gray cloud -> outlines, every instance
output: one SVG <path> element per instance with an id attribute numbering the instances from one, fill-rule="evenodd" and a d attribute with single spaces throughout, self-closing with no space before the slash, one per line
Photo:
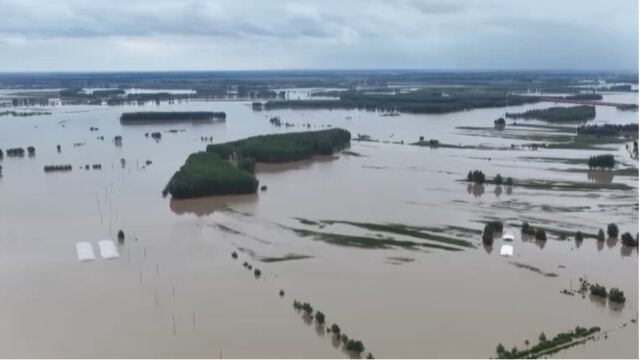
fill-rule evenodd
<path id="1" fill-rule="evenodd" d="M 2 19 L 0 23 L 0 70 L 114 70 L 195 69 L 334 68 L 444 68 L 448 69 L 507 68 L 638 69 L 638 5 L 636 0 L 601 1 L 555 0 L 392 0 L 259 1 L 149 0 L 132 1 L 118 0 L 64 0 L 60 1 L 28 0 L 0 0 Z"/>

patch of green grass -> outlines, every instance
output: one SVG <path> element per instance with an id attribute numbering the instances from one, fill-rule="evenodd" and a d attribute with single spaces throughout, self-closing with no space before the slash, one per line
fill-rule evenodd
<path id="1" fill-rule="evenodd" d="M 303 218 L 295 217 L 293 218 L 297 220 L 301 223 L 305 225 L 313 226 L 317 226 L 321 224 L 319 222 Z"/>
<path id="2" fill-rule="evenodd" d="M 547 157 L 522 156 L 518 159 L 530 161 L 528 160 L 547 162 L 551 162 L 567 164 L 575 165 L 582 164 L 587 165 L 587 159 L 579 158 L 567 158 Z"/>
<path id="3" fill-rule="evenodd" d="M 421 239 L 433 241 L 470 248 L 475 247 L 471 242 L 464 240 L 436 234 L 433 234 L 425 231 L 438 232 L 442 232 L 443 229 L 431 227 L 423 227 L 400 224 L 379 224 L 358 222 L 329 220 L 324 220 L 321 222 L 328 224 L 344 224 L 367 229 L 373 231 L 377 231 L 408 236 Z"/>
<path id="4" fill-rule="evenodd" d="M 410 144 L 411 145 L 426 147 L 435 148 L 445 148 L 466 149 L 473 149 L 478 148 L 477 146 L 465 145 L 457 145 L 441 143 L 431 143 L 428 141 L 418 141 L 418 142 Z"/>
<path id="5" fill-rule="evenodd" d="M 317 240 L 340 246 L 349 246 L 361 248 L 377 249 L 402 248 L 410 249 L 427 248 L 431 248 L 452 251 L 462 251 L 462 249 L 443 245 L 401 240 L 397 240 L 393 238 L 378 238 L 362 236 L 357 236 L 331 233 L 319 232 L 294 228 L 290 228 L 298 235 L 304 237 L 311 237 Z"/>
<path id="6" fill-rule="evenodd" d="M 632 190 L 633 188 L 627 184 L 617 183 L 600 183 L 582 182 L 562 181 L 544 180 L 534 179 L 526 180 L 514 179 L 513 181 L 515 186 L 533 189 L 550 190 L 577 191 L 602 190 Z"/>
<path id="7" fill-rule="evenodd" d="M 287 254 L 287 255 L 280 257 L 263 257 L 259 259 L 259 261 L 267 263 L 280 262 L 284 261 L 297 260 L 311 258 L 313 258 L 313 256 L 297 254 Z"/>
<path id="8" fill-rule="evenodd" d="M 546 273 L 544 272 L 540 269 L 536 267 L 527 264 L 516 262 L 511 261 L 509 263 L 519 268 L 525 269 L 547 277 L 558 277 L 558 274 L 554 273 Z"/>

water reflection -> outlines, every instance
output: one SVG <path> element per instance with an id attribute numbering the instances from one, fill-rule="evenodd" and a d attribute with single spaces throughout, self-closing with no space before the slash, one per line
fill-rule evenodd
<path id="1" fill-rule="evenodd" d="M 607 184 L 612 183 L 614 176 L 614 175 L 613 171 L 597 170 L 591 170 L 587 172 L 587 176 L 588 180 L 592 182 L 599 183 Z"/>
<path id="2" fill-rule="evenodd" d="M 622 247 L 621 245 L 621 256 L 626 257 L 628 257 L 632 255 L 633 251 L 634 248 L 627 246 L 623 245 Z"/>
<path id="3" fill-rule="evenodd" d="M 592 295 L 594 294 L 589 294 L 589 298 L 593 304 L 603 307 L 606 305 L 606 298 L 600 296 Z"/>
<path id="4" fill-rule="evenodd" d="M 512 195 L 513 187 L 514 186 L 509 185 L 507 186 L 506 187 L 506 194 L 508 195 Z"/>
<path id="5" fill-rule="evenodd" d="M 604 241 L 597 241 L 597 251 L 601 251 L 604 247 Z"/>
<path id="6" fill-rule="evenodd" d="M 620 311 L 624 308 L 625 304 L 623 303 L 619 303 L 611 301 L 609 301 L 608 304 L 609 309 L 615 311 Z"/>
<path id="7" fill-rule="evenodd" d="M 484 244 L 483 243 L 483 247 L 485 251 L 487 254 L 491 254 L 493 250 L 493 246 Z"/>
<path id="8" fill-rule="evenodd" d="M 257 194 L 250 194 L 246 195 L 213 196 L 200 198 L 188 199 L 171 199 L 169 205 L 172 212 L 179 215 L 190 214 L 194 214 L 199 217 L 210 215 L 215 211 L 225 207 L 229 204 L 248 203 L 253 203 L 257 200 L 258 196 Z"/>
<path id="9" fill-rule="evenodd" d="M 574 241 L 575 241 L 575 245 L 578 250 L 581 246 L 583 242 L 583 240 L 580 240 L 576 238 Z"/>
<path id="10" fill-rule="evenodd" d="M 606 244 L 608 248 L 612 248 L 615 247 L 618 241 L 618 238 L 616 237 L 608 237 L 606 240 Z"/>
<path id="11" fill-rule="evenodd" d="M 467 192 L 474 195 L 474 197 L 479 197 L 483 195 L 485 191 L 484 184 L 470 183 L 467 186 Z"/>
<path id="12" fill-rule="evenodd" d="M 503 191 L 502 186 L 499 185 L 495 187 L 494 192 L 498 198 L 502 193 Z"/>
<path id="13" fill-rule="evenodd" d="M 339 158 L 338 156 L 325 155 L 313 156 L 311 159 L 291 162 L 283 163 L 260 163 L 256 164 L 256 173 L 279 173 L 291 170 L 299 170 L 306 169 L 312 166 L 317 163 L 326 163 L 331 162 Z"/>

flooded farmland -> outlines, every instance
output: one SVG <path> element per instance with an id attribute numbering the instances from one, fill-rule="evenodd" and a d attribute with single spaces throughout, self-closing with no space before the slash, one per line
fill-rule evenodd
<path id="1" fill-rule="evenodd" d="M 294 300 L 309 302 L 353 339 L 360 339 L 375 357 L 494 357 L 497 343 L 523 348 L 543 332 L 549 336 L 583 326 L 599 326 L 604 330 L 593 340 L 556 354 L 560 357 L 638 357 L 638 249 L 622 246 L 620 239 L 574 241 L 575 231 L 593 235 L 610 223 L 635 236 L 638 230 L 638 162 L 630 157 L 624 141 L 590 149 L 530 149 L 519 145 L 561 138 L 564 133 L 534 126 L 546 124 L 535 120 L 508 120 L 505 131 L 493 130 L 493 120 L 510 113 L 563 105 L 547 102 L 461 111 L 444 114 L 403 114 L 382 117 L 380 112 L 357 110 L 253 110 L 249 101 L 187 101 L 136 106 L 76 105 L 38 107 L 52 115 L 0 118 L 0 148 L 35 146 L 36 156 L 3 157 L 0 185 L 0 307 L 7 310 L 0 326 L 0 357 L 348 357 L 324 327 L 308 322 L 291 307 Z M 268 189 L 254 194 L 179 200 L 161 196 L 163 188 L 188 155 L 206 146 L 261 134 L 319 129 L 331 126 L 349 130 L 354 138 L 348 151 L 284 165 L 258 164 L 255 177 Z M 120 125 L 119 116 L 126 111 L 225 111 L 227 122 L 138 125 Z M 118 259 L 78 262 L 74 244 L 115 238 L 120 228 L 127 234 Z M 582 279 L 623 290 L 627 300 L 622 308 L 597 299 L 561 293 L 578 288 Z M 501 239 L 497 238 L 491 248 L 483 245 L 481 235 L 485 222 L 502 220 L 506 232 L 515 234 L 513 258 L 500 256 Z M 589 123 L 637 123 L 639 113 L 596 105 L 596 118 Z M 465 182 L 469 170 L 514 178 L 514 186 L 474 185 Z M 618 165 L 611 173 L 590 172 L 585 159 L 605 152 L 615 154 Z M 548 241 L 541 242 L 520 233 L 522 221 L 547 229 Z M 466 148 L 411 146 L 422 137 Z M 611 101 L 638 104 L 638 93 L 611 93 Z M 72 164 L 72 172 L 43 173 L 43 165 Z M 295 126 L 276 128 L 268 120 L 275 115 Z M 262 271 L 259 277 L 242 266 L 245 261 Z M 380 141 L 356 141 L 359 133 Z M 161 131 L 161 141 L 144 135 Z M 122 136 L 122 145 L 113 144 L 114 136 Z M 100 171 L 83 167 L 100 163 Z"/>

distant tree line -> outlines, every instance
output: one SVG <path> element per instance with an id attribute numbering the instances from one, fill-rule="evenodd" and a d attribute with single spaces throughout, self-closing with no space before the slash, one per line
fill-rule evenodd
<path id="1" fill-rule="evenodd" d="M 510 118 L 537 119 L 552 122 L 567 122 L 586 121 L 595 118 L 596 114 L 595 106 L 579 105 L 581 106 L 565 107 L 553 107 L 545 109 L 535 109 L 520 113 L 506 113 L 505 117 Z"/>
<path id="2" fill-rule="evenodd" d="M 226 112 L 221 112 L 190 111 L 192 112 L 126 112 L 121 114 L 120 120 L 122 124 L 141 122 L 148 122 L 157 121 L 161 122 L 174 121 L 206 121 L 215 119 L 224 120 L 226 119 Z"/>
<path id="3" fill-rule="evenodd" d="M 638 123 L 634 123 L 632 124 L 612 124 L 590 125 L 582 125 L 577 128 L 577 135 L 613 136 L 618 136 L 626 133 L 629 134 L 635 134 L 637 135 L 639 127 Z"/>
<path id="4" fill-rule="evenodd" d="M 45 173 L 50 172 L 72 171 L 72 165 L 68 164 L 64 164 L 66 165 L 45 165 L 44 167 L 44 171 Z"/>
<path id="5" fill-rule="evenodd" d="M 540 97 L 511 95 L 507 91 L 497 90 L 489 90 L 480 93 L 463 89 L 453 89 L 449 88 L 444 95 L 442 89 L 422 89 L 405 93 L 400 92 L 394 93 L 371 93 L 370 91 L 350 90 L 335 93 L 340 99 L 326 100 L 297 100 L 269 101 L 262 106 L 267 109 L 291 108 L 296 109 L 354 109 L 387 112 L 424 113 L 444 113 L 479 108 L 498 107 L 538 102 Z"/>

